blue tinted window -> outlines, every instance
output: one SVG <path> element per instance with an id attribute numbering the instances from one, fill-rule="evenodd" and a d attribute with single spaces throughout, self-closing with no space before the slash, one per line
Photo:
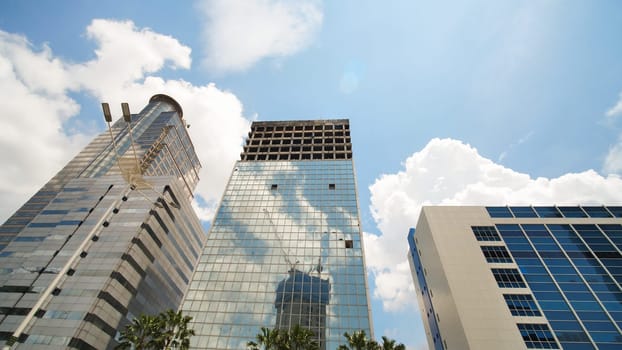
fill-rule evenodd
<path id="1" fill-rule="evenodd" d="M 525 294 L 504 294 L 504 298 L 510 310 L 512 315 L 517 316 L 542 316 L 536 304 L 531 295 Z"/>
<path id="2" fill-rule="evenodd" d="M 46 237 L 36 236 L 19 236 L 14 239 L 15 242 L 39 242 L 45 240 Z"/>
<path id="3" fill-rule="evenodd" d="M 510 207 L 510 209 L 514 215 L 514 216 L 518 218 L 533 217 L 537 217 L 537 215 L 531 207 Z"/>
<path id="4" fill-rule="evenodd" d="M 622 249 L 622 225 L 614 224 L 600 224 L 602 225 L 598 225 L 598 226 L 616 246 L 620 249 Z"/>
<path id="5" fill-rule="evenodd" d="M 478 241 L 501 241 L 501 239 L 494 226 L 471 226 L 472 230 L 475 236 Z"/>
<path id="6" fill-rule="evenodd" d="M 576 321 L 550 321 L 551 328 L 555 331 L 562 331 L 566 330 L 575 331 L 581 331 L 582 329 L 581 325 Z"/>
<path id="7" fill-rule="evenodd" d="M 558 207 L 558 209 L 563 213 L 564 217 L 571 218 L 578 218 L 587 217 L 587 216 L 580 207 Z"/>
<path id="8" fill-rule="evenodd" d="M 587 322 L 583 322 L 584 326 L 586 327 L 588 331 L 617 331 L 617 330 L 612 322 L 606 321 L 585 321 Z"/>
<path id="9" fill-rule="evenodd" d="M 529 287 L 535 292 L 544 291 L 556 291 L 558 290 L 554 283 L 537 283 L 533 282 L 535 283 L 530 283 Z"/>
<path id="10" fill-rule="evenodd" d="M 607 209 L 616 217 L 622 217 L 622 206 L 608 206 Z"/>
<path id="11" fill-rule="evenodd" d="M 569 311 L 556 311 L 552 310 L 542 309 L 543 314 L 544 313 L 548 320 L 574 320 L 576 319 L 573 313 Z"/>
<path id="12" fill-rule="evenodd" d="M 562 217 L 561 213 L 554 207 L 534 207 L 534 209 L 538 214 L 541 218 L 553 218 Z"/>
<path id="13" fill-rule="evenodd" d="M 559 347 L 552 334 L 547 324 L 517 324 L 517 326 L 525 343 L 528 348 L 551 349 L 558 349 Z"/>
<path id="14" fill-rule="evenodd" d="M 521 276 L 519 271 L 516 269 L 492 269 L 493 274 L 497 282 L 499 287 L 506 288 L 522 288 L 526 287 L 526 286 Z"/>
<path id="15" fill-rule="evenodd" d="M 57 223 L 32 223 L 28 225 L 29 227 L 38 228 L 52 228 L 57 226 Z"/>
<path id="16" fill-rule="evenodd" d="M 510 212 L 509 208 L 505 207 L 486 207 L 487 210 L 489 214 L 492 218 L 511 218 L 513 217 L 511 212 Z"/>
<path id="17" fill-rule="evenodd" d="M 590 343 L 585 343 L 561 342 L 562 348 L 565 350 L 595 350 L 594 346 Z M 604 348 L 600 348 L 599 350 L 605 350 Z"/>
<path id="18" fill-rule="evenodd" d="M 583 321 L 593 320 L 594 321 L 609 321 L 609 319 L 605 312 L 601 311 L 577 311 L 579 318 Z"/>
<path id="19" fill-rule="evenodd" d="M 566 302 L 562 300 L 558 301 L 539 301 L 540 306 L 545 312 L 549 310 L 562 311 L 570 311 L 570 309 Z"/>
<path id="20" fill-rule="evenodd" d="M 560 331 L 556 332 L 556 335 L 561 342 L 567 341 L 568 342 L 578 342 L 589 343 L 590 341 L 588 337 L 585 333 L 585 332 L 581 330 L 579 331 Z"/>
<path id="21" fill-rule="evenodd" d="M 488 263 L 511 263 L 512 259 L 509 253 L 504 246 L 482 246 L 481 248 L 484 255 Z"/>
<path id="22" fill-rule="evenodd" d="M 82 223 L 82 221 L 80 220 L 62 220 L 64 221 L 59 221 L 61 222 L 57 225 L 78 225 Z"/>
<path id="23" fill-rule="evenodd" d="M 41 213 L 41 215 L 63 215 L 68 213 L 70 211 L 68 210 L 43 210 Z"/>
<path id="24" fill-rule="evenodd" d="M 607 210 L 605 207 L 585 207 L 584 205 L 583 209 L 590 217 L 597 218 L 605 218 L 612 217 L 612 216 Z"/>
<path id="25" fill-rule="evenodd" d="M 562 294 L 556 291 L 551 291 L 549 292 L 534 292 L 534 294 L 537 300 L 562 300 Z"/>

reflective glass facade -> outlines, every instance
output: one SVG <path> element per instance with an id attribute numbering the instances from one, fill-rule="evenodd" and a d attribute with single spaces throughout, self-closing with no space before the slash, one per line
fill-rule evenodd
<path id="1" fill-rule="evenodd" d="M 485 348 L 486 331 L 497 336 L 497 341 L 507 341 L 503 348 L 588 349 L 622 349 L 622 220 L 616 207 L 568 207 L 436 207 L 424 208 L 416 233 L 412 231 L 409 237 L 411 252 L 419 257 L 419 263 L 415 260 L 412 265 L 416 275 L 420 275 L 417 269 L 431 269 L 430 264 L 443 265 L 435 268 L 436 273 L 423 278 L 428 290 L 431 283 L 441 289 L 452 284 L 458 277 L 454 264 L 462 264 L 460 271 L 469 271 L 469 281 L 480 280 L 475 287 L 464 285 L 452 288 L 450 300 L 455 305 L 440 316 L 441 320 L 459 316 L 462 328 L 440 324 L 439 338 L 447 339 L 464 337 L 471 348 Z M 466 299 L 476 303 L 476 292 L 488 303 L 486 307 L 477 307 L 479 315 L 471 314 L 475 311 L 463 304 Z M 460 242 L 462 254 L 453 256 L 446 254 L 453 251 L 452 244 L 444 241 L 445 237 Z M 427 292 L 419 281 L 417 286 L 424 299 Z M 451 224 L 439 224 L 441 220 L 457 221 Z M 468 323 L 469 319 L 480 323 L 476 326 Z M 452 232 L 440 232 L 440 226 Z M 518 333 L 510 329 L 517 326 Z M 496 339 L 490 336 L 490 344 Z M 492 319 L 489 326 L 483 326 Z"/>
<path id="2" fill-rule="evenodd" d="M 133 133 L 139 165 L 145 175 L 130 186 L 123 162 L 136 166 L 136 160 L 130 146 L 127 124 L 121 119 L 112 127 L 120 158 L 118 163 L 109 133 L 105 132 L 96 138 L 0 228 L 0 235 L 8 238 L 0 254 L 0 346 L 15 341 L 14 347 L 28 349 L 102 349 L 115 347 L 117 331 L 139 314 L 152 314 L 179 307 L 205 240 L 200 223 L 190 204 L 191 194 L 198 179 L 196 173 L 200 166 L 187 133 L 180 106 L 168 96 L 156 95 L 142 112 L 132 116 Z"/>
<path id="3" fill-rule="evenodd" d="M 315 332 L 322 349 L 336 349 L 343 341 L 343 333 L 361 329 L 371 334 L 371 322 L 353 163 L 347 154 L 340 151 L 344 159 L 327 158 L 325 150 L 305 153 L 299 148 L 295 157 L 309 160 L 291 160 L 292 150 L 282 152 L 280 148 L 273 153 L 257 154 L 256 150 L 242 155 L 243 160 L 236 163 L 182 307 L 183 311 L 193 317 L 192 327 L 197 331 L 191 342 L 191 347 L 197 349 L 244 349 L 248 340 L 253 340 L 262 327 L 286 329 L 298 324 Z M 297 128 L 325 134 L 338 126 L 349 134 L 347 120 L 329 121 L 255 122 L 248 143 L 255 139 L 258 131 L 265 140 L 264 132 L 281 133 L 281 139 L 288 130 L 293 138 Z"/>

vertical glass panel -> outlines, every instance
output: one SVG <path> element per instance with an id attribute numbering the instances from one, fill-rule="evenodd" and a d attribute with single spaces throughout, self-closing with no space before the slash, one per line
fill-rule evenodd
<path id="1" fill-rule="evenodd" d="M 487 210 L 489 214 L 492 218 L 511 218 L 513 217 L 508 207 L 486 207 Z"/>
<path id="2" fill-rule="evenodd" d="M 586 213 L 579 207 L 571 207 L 565 206 L 567 207 L 558 207 L 558 209 L 563 213 L 564 217 L 571 218 L 580 218 L 587 217 Z"/>
<path id="3" fill-rule="evenodd" d="M 537 217 L 537 215 L 531 207 L 510 207 L 510 209 L 514 215 L 515 217 L 520 218 Z"/>
<path id="4" fill-rule="evenodd" d="M 608 206 L 607 208 L 614 216 L 618 218 L 622 217 L 622 206 Z"/>
<path id="5" fill-rule="evenodd" d="M 541 218 L 553 218 L 562 217 L 561 213 L 554 207 L 534 207 L 534 209 L 538 214 Z"/>
<path id="6" fill-rule="evenodd" d="M 605 207 L 585 207 L 585 206 L 581 208 L 591 217 L 596 218 L 607 218 L 612 217 L 611 213 L 609 213 Z"/>

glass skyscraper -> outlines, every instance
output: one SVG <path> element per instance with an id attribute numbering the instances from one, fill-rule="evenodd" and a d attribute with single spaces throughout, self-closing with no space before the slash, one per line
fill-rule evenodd
<path id="1" fill-rule="evenodd" d="M 117 331 L 139 314 L 153 314 L 169 309 L 178 310 L 205 240 L 200 223 L 189 202 L 198 180 L 199 162 L 187 132 L 182 110 L 176 101 L 165 95 L 155 95 L 140 113 L 132 115 L 130 126 L 121 118 L 107 131 L 98 136 L 0 227 L 0 344 L 29 349 L 106 349 L 115 346 Z"/>
<path id="2" fill-rule="evenodd" d="M 241 349 L 261 331 L 261 327 L 287 329 L 297 324 L 313 331 L 322 349 L 335 349 L 344 342 L 343 333 L 364 330 L 371 335 L 371 321 L 354 171 L 348 120 L 314 120 L 306 121 L 254 122 L 240 160 L 235 165 L 183 304 L 183 312 L 193 317 L 192 326 L 197 334 L 190 340 L 193 349 Z"/>
<path id="3" fill-rule="evenodd" d="M 410 247 L 409 256 L 430 349 L 608 349 L 622 349 L 622 206 L 571 206 L 525 207 L 423 207 L 416 229 L 411 229 L 408 238 Z"/>

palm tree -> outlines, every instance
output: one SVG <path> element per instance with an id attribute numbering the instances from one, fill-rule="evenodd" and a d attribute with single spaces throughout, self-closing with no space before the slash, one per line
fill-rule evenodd
<path id="1" fill-rule="evenodd" d="M 193 329 L 188 329 L 188 323 L 192 320 L 192 316 L 184 316 L 181 311 L 175 312 L 169 309 L 158 316 L 161 321 L 161 327 L 158 341 L 160 342 L 160 348 L 165 350 L 174 349 L 186 350 L 189 349 L 190 337 L 194 335 L 195 333 Z"/>
<path id="2" fill-rule="evenodd" d="M 265 350 L 279 350 L 282 340 L 281 331 L 278 329 L 270 329 L 265 327 L 261 327 L 261 333 L 256 335 L 256 341 L 258 342 L 250 341 L 247 343 L 247 347 L 251 350 L 259 350 L 263 348 Z"/>
<path id="3" fill-rule="evenodd" d="M 344 333 L 344 337 L 345 337 L 349 345 L 340 345 L 337 350 L 375 350 L 379 349 L 379 345 L 372 339 L 368 339 L 366 334 L 364 330 L 359 330 L 361 331 L 356 331 L 351 334 L 347 332 Z"/>
<path id="4" fill-rule="evenodd" d="M 133 348 L 137 350 L 149 349 L 157 347 L 158 340 L 157 342 L 156 336 L 161 326 L 161 321 L 158 317 L 147 315 L 142 315 L 133 320 L 131 324 L 127 325 L 124 330 L 120 332 L 121 336 L 120 338 L 121 342 L 115 349 L 131 349 Z"/>
<path id="5" fill-rule="evenodd" d="M 401 343 L 397 344 L 396 345 L 396 341 L 385 336 L 382 336 L 382 344 L 380 347 L 381 350 L 406 350 L 406 349 L 405 345 Z"/>
<path id="6" fill-rule="evenodd" d="M 188 325 L 193 317 L 183 315 L 180 311 L 167 310 L 157 316 L 145 315 L 141 315 L 135 319 L 121 331 L 120 344 L 114 349 L 125 349 L 146 350 L 150 349 L 167 350 L 174 349 L 185 350 L 189 349 L 190 337 L 195 334 L 193 329 L 189 329 Z"/>
<path id="7" fill-rule="evenodd" d="M 256 335 L 256 341 L 251 341 L 247 342 L 247 350 L 318 350 L 319 346 L 315 336 L 314 332 L 299 325 L 295 325 L 292 329 L 271 329 L 264 327 L 261 328 L 261 333 Z"/>
<path id="8" fill-rule="evenodd" d="M 320 348 L 315 338 L 314 332 L 306 328 L 304 328 L 299 325 L 295 325 L 289 332 L 289 349 L 294 350 L 316 350 Z"/>

